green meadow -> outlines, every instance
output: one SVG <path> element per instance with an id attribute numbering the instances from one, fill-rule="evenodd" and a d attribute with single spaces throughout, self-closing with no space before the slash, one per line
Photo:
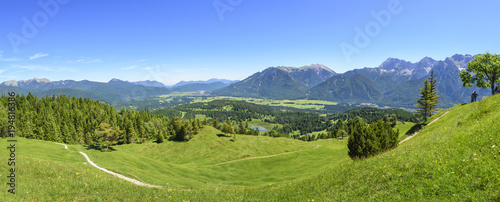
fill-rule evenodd
<path id="1" fill-rule="evenodd" d="M 112 147 L 117 151 L 105 152 L 89 150 L 77 145 L 69 145 L 69 150 L 52 142 L 19 138 L 17 154 L 16 195 L 9 194 L 5 185 L 0 195 L 3 201 L 49 200 L 62 201 L 78 200 L 163 201 L 247 201 L 264 200 L 287 201 L 435 201 L 500 201 L 500 111 L 500 96 L 496 95 L 471 104 L 459 105 L 449 109 L 448 113 L 432 124 L 427 126 L 417 135 L 394 149 L 367 159 L 352 161 L 347 155 L 346 140 L 333 139 L 305 142 L 283 138 L 273 138 L 238 135 L 233 143 L 229 137 L 217 137 L 218 131 L 208 126 L 190 142 L 169 142 L 158 144 L 152 142 Z M 103 172 L 89 165 L 78 151 L 84 151 L 100 166 L 147 183 L 164 186 L 164 188 L 150 188 L 138 186 Z M 0 165 L 0 179 L 7 183 L 8 167 L 6 162 Z M 0 155 L 7 159 L 9 150 L 1 149 Z M 246 159 L 253 157 L 263 157 L 276 154 L 284 154 L 267 158 Z M 6 148 L 8 143 L 3 138 L 0 142 L 1 147 Z M 397 124 L 399 129 L 410 128 L 407 124 Z M 433 116 L 431 120 L 439 116 L 442 112 Z M 292 153 L 286 153 L 300 150 L 304 151 Z"/>
<path id="2" fill-rule="evenodd" d="M 245 101 L 251 103 L 263 105 L 273 106 L 277 106 L 290 107 L 301 109 L 311 109 L 318 110 L 323 109 L 325 105 L 335 105 L 339 104 L 336 102 L 317 100 L 276 100 L 272 99 L 252 98 L 237 97 L 225 96 L 214 96 L 212 97 L 189 97 L 194 99 L 194 102 L 208 102 L 216 100 L 228 100 Z M 167 95 L 166 95 L 160 97 L 165 98 L 170 97 Z"/>

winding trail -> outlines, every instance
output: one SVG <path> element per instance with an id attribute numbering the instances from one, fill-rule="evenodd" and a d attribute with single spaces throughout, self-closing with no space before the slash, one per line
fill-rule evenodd
<path id="1" fill-rule="evenodd" d="M 57 144 L 65 146 L 65 149 L 69 149 L 68 148 L 66 144 L 59 143 L 55 143 Z"/>
<path id="2" fill-rule="evenodd" d="M 226 164 L 231 163 L 242 161 L 255 159 L 268 158 L 283 155 L 288 154 L 295 153 L 303 151 L 315 149 L 319 148 L 319 143 L 316 147 L 307 149 L 300 150 L 289 152 L 282 153 L 278 154 L 270 155 L 266 156 L 252 157 L 241 159 L 229 161 L 216 164 L 210 165 L 205 165 L 208 166 L 214 166 Z"/>
<path id="3" fill-rule="evenodd" d="M 159 188 L 162 186 L 148 184 L 146 183 L 141 182 L 135 179 L 130 178 L 114 172 L 108 170 L 104 168 L 98 166 L 92 161 L 90 159 L 87 154 L 83 153 L 84 152 L 80 152 L 78 153 L 82 154 L 91 165 L 99 169 L 104 172 L 114 175 L 114 176 L 119 178 L 124 179 L 137 185 L 149 187 L 155 188 Z M 67 145 L 60 143 L 55 143 L 57 144 L 65 146 L 65 149 L 68 149 Z"/>
<path id="4" fill-rule="evenodd" d="M 413 134 L 411 135 L 410 135 L 401 141 L 399 144 L 401 144 L 406 141 L 412 138 L 416 135 L 423 130 L 423 128 Z M 441 118 L 443 116 L 450 112 L 451 111 L 447 111 L 441 115 L 437 118 L 432 121 L 428 124 L 426 126 L 430 125 Z"/>

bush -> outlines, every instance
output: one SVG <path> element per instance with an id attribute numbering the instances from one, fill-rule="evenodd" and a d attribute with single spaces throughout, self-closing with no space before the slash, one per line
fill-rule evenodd
<path id="1" fill-rule="evenodd" d="M 399 131 L 394 131 L 391 126 L 391 123 L 386 123 L 381 120 L 375 123 L 368 125 L 361 119 L 355 119 L 347 124 L 347 128 L 349 129 L 348 151 L 348 155 L 353 159 L 363 158 L 371 156 L 388 150 L 397 147 L 398 143 L 398 137 Z"/>

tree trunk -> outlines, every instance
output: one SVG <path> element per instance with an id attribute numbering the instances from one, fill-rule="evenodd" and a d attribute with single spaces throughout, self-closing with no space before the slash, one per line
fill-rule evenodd
<path id="1" fill-rule="evenodd" d="M 491 90 L 493 96 L 494 94 L 494 90 L 495 84 L 494 80 L 489 82 L 491 82 Z"/>

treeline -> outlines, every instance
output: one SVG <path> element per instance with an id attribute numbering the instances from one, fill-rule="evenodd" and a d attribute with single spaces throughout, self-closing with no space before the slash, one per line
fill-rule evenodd
<path id="1" fill-rule="evenodd" d="M 377 121 L 382 119 L 386 116 L 396 115 L 397 120 L 409 122 L 415 122 L 415 114 L 405 110 L 399 109 L 381 109 L 370 107 L 364 107 L 347 111 L 346 112 L 328 116 L 328 119 L 332 120 L 341 120 L 346 121 L 354 117 L 358 116 L 362 118 L 367 123 L 377 122 Z"/>
<path id="2" fill-rule="evenodd" d="M 203 125 L 199 120 L 183 120 L 178 117 L 168 118 L 162 115 L 152 114 L 147 110 L 140 111 L 130 110 L 123 108 L 119 112 L 108 104 L 104 104 L 98 101 L 91 100 L 87 98 L 70 98 L 64 95 L 39 98 L 35 95 L 28 94 L 27 96 L 16 96 L 16 135 L 21 137 L 65 143 L 87 145 L 88 147 L 105 150 L 111 145 L 120 144 L 141 143 L 147 140 L 155 140 L 159 142 L 166 140 L 186 141 L 199 132 Z M 3 95 L 0 100 L 3 107 L 7 105 L 7 97 Z M 6 137 L 6 132 L 1 134 Z"/>

